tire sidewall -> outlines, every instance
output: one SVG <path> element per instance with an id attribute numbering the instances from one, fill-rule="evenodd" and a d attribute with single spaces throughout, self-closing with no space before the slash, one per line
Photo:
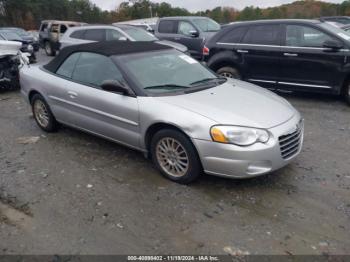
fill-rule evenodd
<path id="1" fill-rule="evenodd" d="M 343 95 L 345 100 L 348 105 L 350 105 L 350 82 L 348 82 L 345 87 L 344 90 L 344 91 Z"/>
<path id="2" fill-rule="evenodd" d="M 192 182 L 197 179 L 202 172 L 202 167 L 196 150 L 189 138 L 185 135 L 179 131 L 171 129 L 165 129 L 157 132 L 153 137 L 151 143 L 151 155 L 153 163 L 162 174 L 165 177 L 175 182 L 182 184 L 188 184 Z M 185 175 L 181 177 L 177 177 L 168 175 L 162 168 L 159 163 L 157 157 L 156 148 L 158 143 L 161 139 L 166 137 L 173 138 L 177 140 L 183 146 L 186 151 L 189 161 L 189 167 Z"/>
<path id="3" fill-rule="evenodd" d="M 49 56 L 53 56 L 55 55 L 55 51 L 54 51 L 50 42 L 51 41 L 46 41 L 44 47 L 45 51 L 48 57 Z"/>
<path id="4" fill-rule="evenodd" d="M 43 97 L 39 94 L 35 94 L 32 98 L 30 102 L 31 102 L 31 104 L 33 116 L 38 126 L 43 130 L 47 132 L 53 132 L 57 130 L 58 123 L 53 115 L 51 110 L 49 106 Z M 40 124 L 36 116 L 34 108 L 35 101 L 37 101 L 40 100 L 45 106 L 48 113 L 49 118 L 49 122 L 47 126 L 45 127 Z"/>
<path id="5" fill-rule="evenodd" d="M 241 79 L 241 76 L 239 72 L 236 68 L 229 66 L 224 66 L 226 67 L 222 67 L 217 70 L 216 73 L 220 75 L 225 72 L 230 73 L 233 77 L 231 78 L 237 79 Z"/>

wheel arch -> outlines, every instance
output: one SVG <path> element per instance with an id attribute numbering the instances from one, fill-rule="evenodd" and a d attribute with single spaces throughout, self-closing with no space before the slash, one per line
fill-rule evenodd
<path id="1" fill-rule="evenodd" d="M 343 95 L 346 90 L 348 84 L 349 86 L 350 82 L 350 71 L 344 78 L 343 83 L 342 81 L 342 85 L 339 91 L 339 94 L 342 95 Z"/>
<path id="2" fill-rule="evenodd" d="M 148 127 L 145 133 L 144 139 L 144 143 L 147 151 L 149 152 L 152 139 L 155 134 L 159 131 L 163 129 L 172 129 L 180 132 L 185 135 L 186 135 L 187 138 L 191 140 L 191 137 L 182 129 L 175 124 L 171 123 L 159 122 L 155 122 L 157 123 L 154 123 Z"/>
<path id="3" fill-rule="evenodd" d="M 214 71 L 216 72 L 219 69 L 225 66 L 229 66 L 233 67 L 239 71 L 241 74 L 242 72 L 242 70 L 240 65 L 239 64 L 239 58 L 236 53 L 235 53 L 232 51 L 223 51 L 215 54 L 208 62 L 208 67 Z"/>
<path id="4" fill-rule="evenodd" d="M 30 105 L 32 102 L 32 98 L 33 100 L 34 95 L 38 94 L 44 97 L 39 91 L 35 90 L 31 90 L 28 94 L 28 98 Z"/>
<path id="5" fill-rule="evenodd" d="M 196 151 L 198 157 L 199 157 L 201 163 L 202 165 L 200 154 L 197 147 L 196 146 L 193 142 L 190 135 L 187 133 L 181 128 L 175 124 L 171 123 L 161 122 L 156 122 L 149 126 L 146 131 L 144 137 L 144 143 L 148 158 L 150 155 L 150 148 L 152 139 L 155 134 L 159 131 L 163 129 L 172 129 L 180 132 L 186 136 L 192 144 Z"/>

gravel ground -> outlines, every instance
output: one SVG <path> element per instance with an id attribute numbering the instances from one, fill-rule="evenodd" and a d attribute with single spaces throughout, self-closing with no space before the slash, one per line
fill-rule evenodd
<path id="1" fill-rule="evenodd" d="M 119 145 L 67 128 L 61 128 L 59 132 L 47 135 L 36 126 L 28 106 L 17 91 L 0 94 L 0 254 L 228 254 L 350 254 L 350 108 L 334 97 L 307 95 L 284 95 L 305 117 L 305 143 L 301 155 L 289 166 L 270 175 L 248 180 L 232 180 L 204 175 L 198 182 L 190 186 L 179 185 L 162 178 L 149 161 L 139 153 Z M 40 61 L 48 60 L 46 56 L 39 55 Z"/>

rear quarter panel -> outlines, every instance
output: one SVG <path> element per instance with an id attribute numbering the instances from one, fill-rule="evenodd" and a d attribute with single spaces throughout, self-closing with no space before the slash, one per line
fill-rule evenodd
<path id="1" fill-rule="evenodd" d="M 40 66 L 37 65 L 33 66 L 29 66 L 31 67 L 24 65 L 20 70 L 20 78 L 21 92 L 27 102 L 31 102 L 29 100 L 29 96 L 32 91 L 35 91 L 39 93 L 47 100 L 48 97 L 46 88 L 46 82 L 47 78 L 44 76 L 50 74 L 40 69 Z"/>

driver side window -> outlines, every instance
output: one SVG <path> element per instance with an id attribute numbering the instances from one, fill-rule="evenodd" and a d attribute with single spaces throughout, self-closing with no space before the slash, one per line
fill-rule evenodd
<path id="1" fill-rule="evenodd" d="M 111 29 L 107 29 L 106 32 L 106 39 L 107 41 L 120 40 L 118 41 L 122 40 L 126 39 L 126 38 L 123 34 L 116 30 Z"/>
<path id="2" fill-rule="evenodd" d="M 93 85 L 99 88 L 105 80 L 115 80 L 123 82 L 123 78 L 121 72 L 117 68 L 110 58 L 99 54 L 86 52 L 82 52 L 76 64 L 72 77 L 72 79 L 89 85 Z"/>
<path id="3" fill-rule="evenodd" d="M 116 66 L 112 61 L 110 57 L 94 53 L 84 52 L 79 52 L 73 54 L 69 56 L 56 72 L 56 74 L 89 85 L 100 87 L 105 80 L 116 80 L 121 83 L 125 83 L 125 82 L 121 73 Z"/>
<path id="4" fill-rule="evenodd" d="M 188 22 L 184 21 L 180 21 L 178 27 L 178 34 L 180 34 L 184 35 L 189 36 L 191 35 L 191 31 L 197 31 L 194 27 L 193 25 Z"/>
<path id="5" fill-rule="evenodd" d="M 286 28 L 286 46 L 307 47 L 323 48 L 323 43 L 328 40 L 334 40 L 330 36 L 326 34 L 321 31 L 311 27 L 296 25 L 287 25 Z"/>

